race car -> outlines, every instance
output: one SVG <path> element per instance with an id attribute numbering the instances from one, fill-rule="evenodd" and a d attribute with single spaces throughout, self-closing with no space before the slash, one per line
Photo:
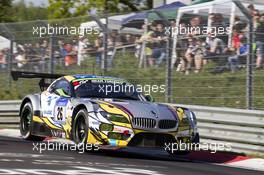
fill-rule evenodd
<path id="1" fill-rule="evenodd" d="M 153 98 L 149 95 L 145 96 L 136 90 L 136 86 L 121 78 L 102 76 L 81 74 L 75 75 L 66 75 L 39 73 L 30 72 L 12 71 L 11 74 L 14 80 L 18 80 L 18 78 L 40 78 L 39 86 L 42 92 L 39 93 L 27 95 L 22 101 L 19 113 L 20 119 L 20 131 L 23 138 L 27 140 L 41 141 L 48 137 L 55 137 L 69 139 L 73 141 L 77 144 L 84 143 L 95 144 L 101 146 L 107 145 L 119 148 L 128 146 L 135 147 L 158 147 L 163 148 L 170 143 L 199 143 L 199 136 L 195 114 L 188 109 L 164 104 L 154 103 Z M 45 79 L 56 79 L 51 83 L 46 83 Z"/>

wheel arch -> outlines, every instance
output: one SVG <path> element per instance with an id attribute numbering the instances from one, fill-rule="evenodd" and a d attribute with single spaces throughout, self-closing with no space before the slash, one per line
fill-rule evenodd
<path id="1" fill-rule="evenodd" d="M 81 103 L 82 104 L 78 104 L 74 109 L 72 115 L 72 121 L 71 125 L 73 126 L 73 123 L 77 113 L 78 113 L 79 110 L 83 109 L 87 110 L 87 109 L 86 105 Z"/>
<path id="2" fill-rule="evenodd" d="M 21 114 L 21 112 L 25 104 L 29 102 L 32 104 L 33 109 L 33 113 L 36 113 L 36 111 L 39 111 L 39 112 L 38 112 L 40 116 L 40 111 L 41 110 L 40 105 L 40 94 L 31 94 L 33 95 L 29 95 L 23 98 L 21 105 L 20 104 L 19 117 Z"/>

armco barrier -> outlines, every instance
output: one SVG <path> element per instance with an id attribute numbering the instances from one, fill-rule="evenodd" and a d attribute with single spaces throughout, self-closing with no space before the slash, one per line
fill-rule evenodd
<path id="1" fill-rule="evenodd" d="M 175 106 L 179 106 L 188 108 L 194 111 L 197 117 L 198 123 L 198 127 L 200 134 L 201 138 L 201 142 L 208 143 L 222 143 L 231 145 L 232 151 L 236 152 L 251 153 L 264 154 L 264 111 L 251 110 L 237 109 L 217 107 L 197 106 L 191 105 L 171 104 L 169 105 Z M 0 128 L 18 128 L 19 121 L 18 114 L 20 102 L 19 99 L 15 101 L 0 101 Z"/>

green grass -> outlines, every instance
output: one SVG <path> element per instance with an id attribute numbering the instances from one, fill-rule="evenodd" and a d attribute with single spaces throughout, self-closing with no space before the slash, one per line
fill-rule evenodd
<path id="1" fill-rule="evenodd" d="M 211 63 L 205 66 L 202 72 L 198 74 L 192 73 L 188 76 L 174 70 L 172 75 L 173 77 L 173 102 L 177 103 L 216 106 L 221 106 L 239 108 L 246 108 L 246 69 L 242 69 L 235 73 L 227 72 L 220 74 L 211 74 L 210 69 L 215 66 Z M 166 81 L 166 70 L 165 66 L 158 68 L 154 68 L 138 69 L 138 60 L 133 55 L 127 54 L 118 54 L 115 58 L 114 67 L 106 73 L 107 75 L 121 77 L 127 79 L 132 83 L 144 85 L 163 85 Z M 9 79 L 8 74 L 0 73 L 1 86 L 0 87 L 0 100 L 20 99 L 25 95 L 29 93 L 38 92 L 39 90 L 37 80 L 21 80 L 14 82 L 13 80 L 11 86 L 9 86 Z M 96 66 L 94 59 L 90 58 L 80 67 L 74 66 L 66 69 L 56 65 L 56 73 L 70 74 L 85 73 L 101 75 L 100 67 Z M 264 97 L 263 92 L 264 88 L 264 70 L 254 71 L 254 100 L 253 104 L 256 109 L 264 109 Z M 165 93 L 152 93 L 157 102 L 165 102 Z"/>

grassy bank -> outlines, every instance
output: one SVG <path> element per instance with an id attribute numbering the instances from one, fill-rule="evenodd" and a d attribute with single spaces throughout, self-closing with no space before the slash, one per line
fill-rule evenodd
<path id="1" fill-rule="evenodd" d="M 173 93 L 173 101 L 177 103 L 202 105 L 215 106 L 220 106 L 240 108 L 245 108 L 246 104 L 246 70 L 242 69 L 235 73 L 228 72 L 228 71 L 221 74 L 211 74 L 210 71 L 214 64 L 209 64 L 204 67 L 202 72 L 198 74 L 191 73 L 190 75 L 185 75 L 174 70 L 172 75 Z M 107 75 L 115 76 L 125 78 L 136 84 L 147 85 L 161 85 L 165 84 L 166 70 L 165 66 L 158 68 L 153 68 L 139 69 L 137 59 L 132 55 L 127 54 L 125 55 L 118 54 L 115 59 L 113 68 L 107 72 Z M 26 94 L 39 91 L 37 80 L 20 80 L 16 82 L 13 81 L 10 87 L 8 81 L 9 77 L 6 73 L 1 73 L 0 100 L 19 99 L 21 98 Z M 56 65 L 56 73 L 70 74 L 83 73 L 96 74 L 100 75 L 101 71 L 99 67 L 95 65 L 94 59 L 88 59 L 81 67 L 75 66 L 66 69 L 60 66 Z M 264 107 L 264 97 L 263 92 L 264 88 L 264 70 L 254 71 L 254 107 L 259 109 Z M 156 101 L 165 102 L 165 93 L 152 93 Z"/>

